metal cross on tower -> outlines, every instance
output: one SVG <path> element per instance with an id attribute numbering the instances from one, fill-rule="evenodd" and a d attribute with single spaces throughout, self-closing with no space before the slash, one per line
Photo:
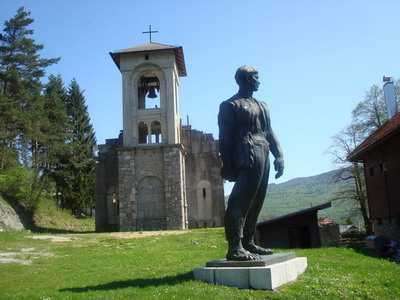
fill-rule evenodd
<path id="1" fill-rule="evenodd" d="M 151 35 L 152 37 L 152 33 L 158 33 L 158 31 L 152 31 L 151 29 L 151 25 L 149 25 L 149 31 L 143 32 L 144 34 L 147 33 L 149 34 L 150 43 L 152 42 Z"/>

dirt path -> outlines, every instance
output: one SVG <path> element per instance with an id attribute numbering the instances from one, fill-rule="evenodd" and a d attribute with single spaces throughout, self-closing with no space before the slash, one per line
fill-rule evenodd
<path id="1" fill-rule="evenodd" d="M 103 235 L 106 236 L 110 236 L 118 238 L 128 238 L 126 239 L 154 236 L 171 235 L 175 235 L 182 234 L 190 232 L 186 230 L 167 230 L 165 231 L 158 231 L 128 232 L 119 232 L 107 233 Z"/>

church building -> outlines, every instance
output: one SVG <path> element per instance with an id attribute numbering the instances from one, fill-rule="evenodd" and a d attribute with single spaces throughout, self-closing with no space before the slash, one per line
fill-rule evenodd
<path id="1" fill-rule="evenodd" d="M 221 162 L 218 151 L 218 141 L 211 135 L 192 129 L 190 125 L 182 126 L 179 111 L 179 78 L 186 75 L 186 69 L 182 47 L 164 45 L 151 42 L 134 47 L 109 53 L 122 75 L 123 128 L 118 138 L 107 139 L 105 145 L 99 145 L 98 161 L 96 165 L 96 186 L 95 199 L 96 231 L 135 231 L 214 227 L 223 226 L 223 218 L 225 210 L 224 199 L 223 180 L 220 175 Z"/>

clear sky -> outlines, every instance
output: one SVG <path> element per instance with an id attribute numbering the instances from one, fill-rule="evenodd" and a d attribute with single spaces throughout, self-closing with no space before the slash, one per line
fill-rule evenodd
<path id="1" fill-rule="evenodd" d="M 67 84 L 75 77 L 84 93 L 99 144 L 105 143 L 105 139 L 117 137 L 122 125 L 122 106 L 121 75 L 108 53 L 149 42 L 149 36 L 141 33 L 150 26 L 159 32 L 152 37 L 153 42 L 183 47 L 188 76 L 180 79 L 180 113 L 185 124 L 187 114 L 193 127 L 218 137 L 217 115 L 219 104 L 237 92 L 237 86 L 233 77 L 237 68 L 245 64 L 258 68 L 261 83 L 259 91 L 253 96 L 269 104 L 273 127 L 281 143 L 285 157 L 285 173 L 276 183 L 287 181 L 293 178 L 316 175 L 333 169 L 330 156 L 324 153 L 331 144 L 331 137 L 351 121 L 351 111 L 373 84 L 382 85 L 382 76 L 400 77 L 400 0 L 373 1 L 363 0 L 268 1 L 204 0 L 200 1 L 130 0 L 35 0 L 0 0 L 0 21 L 3 29 L 4 21 L 13 17 L 20 6 L 31 12 L 35 41 L 46 46 L 41 53 L 44 58 L 61 57 L 61 61 L 47 70 L 49 74 L 61 74 Z"/>

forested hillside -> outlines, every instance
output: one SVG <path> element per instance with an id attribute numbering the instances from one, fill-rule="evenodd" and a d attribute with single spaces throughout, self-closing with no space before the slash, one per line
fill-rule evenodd
<path id="1" fill-rule="evenodd" d="M 269 219 L 331 201 L 335 198 L 335 194 L 339 192 L 344 186 L 344 182 L 335 182 L 335 175 L 337 171 L 331 171 L 310 177 L 296 178 L 280 184 L 270 184 L 268 188 L 267 195 L 264 205 L 258 221 Z M 355 202 L 351 200 L 337 200 L 332 202 L 332 207 L 319 211 L 319 216 L 331 218 L 338 222 L 342 222 L 349 217 L 353 222 L 358 223 L 361 218 Z"/>

